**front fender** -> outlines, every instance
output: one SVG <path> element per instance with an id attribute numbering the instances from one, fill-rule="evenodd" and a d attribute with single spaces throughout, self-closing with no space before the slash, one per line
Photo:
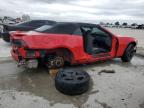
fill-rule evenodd
<path id="1" fill-rule="evenodd" d="M 129 37 L 118 37 L 119 44 L 116 56 L 118 57 L 122 57 L 125 51 L 129 44 L 134 43 L 137 45 L 137 42 L 135 38 Z"/>

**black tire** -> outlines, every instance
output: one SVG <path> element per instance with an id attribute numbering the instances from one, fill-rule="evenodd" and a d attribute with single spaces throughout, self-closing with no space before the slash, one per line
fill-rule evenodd
<path id="1" fill-rule="evenodd" d="M 134 48 L 136 47 L 132 44 L 130 44 L 125 51 L 122 57 L 121 58 L 122 61 L 125 62 L 130 62 L 132 59 L 135 53 L 136 52 Z"/>
<path id="2" fill-rule="evenodd" d="M 84 71 L 72 70 L 63 70 L 57 73 L 59 74 L 56 75 L 55 82 L 55 86 L 57 90 L 64 94 L 69 95 L 79 95 L 87 91 L 88 91 L 89 87 L 89 85 L 90 77 L 88 73 Z"/>

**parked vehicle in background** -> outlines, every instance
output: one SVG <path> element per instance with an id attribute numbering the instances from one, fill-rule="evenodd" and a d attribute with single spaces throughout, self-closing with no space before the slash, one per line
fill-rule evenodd
<path id="1" fill-rule="evenodd" d="M 2 21 L 2 17 L 0 17 L 0 37 L 1 39 L 1 34 L 3 30 Z"/>
<path id="2" fill-rule="evenodd" d="M 135 23 L 131 24 L 131 29 L 135 29 L 139 26 Z"/>
<path id="3" fill-rule="evenodd" d="M 5 42 L 10 42 L 10 32 L 13 31 L 26 31 L 33 30 L 40 27 L 44 25 L 53 25 L 57 23 L 55 21 L 47 20 L 29 20 L 31 21 L 27 21 L 12 25 L 9 25 L 3 24 L 3 28 L 2 37 Z"/>
<path id="4" fill-rule="evenodd" d="M 16 32 L 11 34 L 12 49 L 11 52 L 12 57 L 17 61 L 19 65 L 23 65 L 24 64 L 31 68 L 36 68 L 39 64 L 43 64 L 47 66 L 49 68 L 55 68 L 64 66 L 65 62 L 67 65 L 67 63 L 72 65 L 76 64 L 91 63 L 93 62 L 106 60 L 116 58 L 120 58 L 124 62 L 130 62 L 132 58 L 136 51 L 137 42 L 135 38 L 124 36 L 118 36 L 113 34 L 107 30 L 100 26 L 95 24 L 81 23 L 68 23 L 64 22 L 66 23 L 59 23 L 51 27 L 46 28 L 34 31 L 26 32 Z"/>
<path id="5" fill-rule="evenodd" d="M 8 25 L 12 24 L 16 24 L 15 19 L 11 17 L 5 16 L 2 20 L 3 25 L 4 24 L 8 24 Z"/>
<path id="6" fill-rule="evenodd" d="M 0 25 L 0 37 L 1 39 L 1 35 L 3 31 L 3 27 L 4 26 Z"/>
<path id="7" fill-rule="evenodd" d="M 144 29 L 144 24 L 140 24 L 142 25 L 138 25 L 137 28 L 138 29 Z"/>

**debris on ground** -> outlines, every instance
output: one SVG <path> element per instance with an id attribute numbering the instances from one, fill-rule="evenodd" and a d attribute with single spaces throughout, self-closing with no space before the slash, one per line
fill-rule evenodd
<path id="1" fill-rule="evenodd" d="M 115 70 L 104 70 L 106 69 L 102 70 L 99 72 L 98 71 L 98 75 L 101 75 L 103 73 L 115 73 Z"/>
<path id="2" fill-rule="evenodd" d="M 50 76 L 54 78 L 55 78 L 59 70 L 60 69 L 50 69 L 49 72 Z"/>

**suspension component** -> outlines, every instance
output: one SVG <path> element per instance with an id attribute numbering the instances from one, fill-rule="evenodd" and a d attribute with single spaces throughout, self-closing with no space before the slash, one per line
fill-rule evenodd
<path id="1" fill-rule="evenodd" d="M 48 59 L 47 63 L 46 64 L 47 67 L 50 68 L 59 68 L 64 66 L 64 61 L 63 57 L 56 56 L 54 57 L 55 56 L 50 56 Z"/>

